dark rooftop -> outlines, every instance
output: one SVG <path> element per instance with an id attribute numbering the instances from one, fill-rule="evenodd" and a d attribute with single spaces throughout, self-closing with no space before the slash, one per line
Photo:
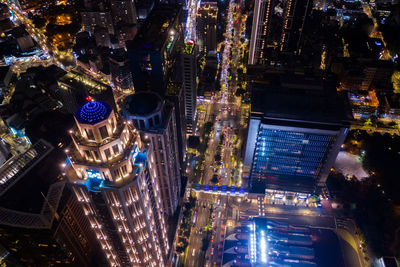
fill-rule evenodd
<path id="1" fill-rule="evenodd" d="M 179 17 L 181 12 L 181 6 L 177 5 L 158 4 L 150 13 L 146 20 L 144 24 L 140 29 L 133 41 L 127 43 L 128 48 L 139 49 L 160 50 L 164 44 L 168 36 L 168 32 L 170 28 L 176 21 Z"/>
<path id="2" fill-rule="evenodd" d="M 147 115 L 155 111 L 159 105 L 162 101 L 160 97 L 155 93 L 151 92 L 140 92 L 135 94 L 131 95 L 126 98 L 124 107 L 127 111 L 133 115 L 138 115 L 140 116 Z"/>
<path id="3" fill-rule="evenodd" d="M 252 102 L 251 107 L 252 115 L 258 116 L 262 115 L 265 119 L 278 119 L 307 121 L 313 123 L 317 122 L 326 123 L 341 123 L 352 119 L 348 101 L 344 96 L 338 95 L 336 88 L 325 85 L 322 80 L 312 79 L 301 79 L 299 76 L 293 77 L 285 75 L 285 78 L 279 77 L 279 79 L 272 82 L 253 82 L 252 91 Z"/>

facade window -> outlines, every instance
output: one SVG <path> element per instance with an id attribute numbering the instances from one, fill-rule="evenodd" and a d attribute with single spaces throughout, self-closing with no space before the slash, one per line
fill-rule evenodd
<path id="1" fill-rule="evenodd" d="M 85 129 L 85 132 L 89 140 L 95 140 L 93 132 L 91 129 Z"/>
<path id="2" fill-rule="evenodd" d="M 84 150 L 85 155 L 87 159 L 91 158 L 91 155 L 89 151 L 88 150 Z"/>
<path id="3" fill-rule="evenodd" d="M 105 138 L 109 137 L 108 130 L 107 132 L 107 127 L 105 126 L 103 126 L 99 128 L 100 133 L 102 138 L 105 139 Z"/>
<path id="4" fill-rule="evenodd" d="M 115 177 L 119 177 L 120 176 L 120 172 L 119 169 L 115 169 L 114 171 L 114 175 Z"/>
<path id="5" fill-rule="evenodd" d="M 100 159 L 99 155 L 97 151 L 93 151 L 95 159 L 96 160 L 100 160 Z"/>
<path id="6" fill-rule="evenodd" d="M 119 154 L 119 148 L 117 144 L 113 146 L 112 147 L 113 151 L 115 155 Z"/>
<path id="7" fill-rule="evenodd" d="M 115 124 L 114 119 L 111 119 L 111 125 L 113 131 L 115 127 Z"/>
<path id="8" fill-rule="evenodd" d="M 107 159 L 111 158 L 111 156 L 110 149 L 108 148 L 104 150 L 105 155 Z"/>
<path id="9" fill-rule="evenodd" d="M 127 169 L 126 165 L 123 165 L 121 168 L 122 173 L 123 175 L 127 174 Z"/>

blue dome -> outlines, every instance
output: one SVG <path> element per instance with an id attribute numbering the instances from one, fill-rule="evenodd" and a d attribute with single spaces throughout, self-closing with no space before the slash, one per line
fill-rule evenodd
<path id="1" fill-rule="evenodd" d="M 94 101 L 90 101 L 82 106 L 78 111 L 76 115 L 77 120 L 81 123 L 88 124 L 95 124 L 104 120 L 107 119 L 111 112 L 111 108 L 110 107 L 107 103 Z"/>

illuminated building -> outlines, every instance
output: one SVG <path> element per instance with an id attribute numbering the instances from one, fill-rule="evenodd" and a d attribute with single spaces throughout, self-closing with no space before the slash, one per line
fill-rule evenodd
<path id="1" fill-rule="evenodd" d="M 164 266 L 169 249 L 166 232 L 165 220 L 162 215 L 162 205 L 160 195 L 160 186 L 157 179 L 154 175 L 154 158 L 152 148 L 142 143 L 138 131 L 129 123 L 123 122 L 106 103 L 102 102 L 91 101 L 82 106 L 75 115 L 76 127 L 71 130 L 73 144 L 67 152 L 72 165 L 66 173 L 75 195 L 88 219 L 107 260 L 111 266 Z"/>
<path id="2" fill-rule="evenodd" d="M 127 48 L 134 85 L 136 91 L 155 90 L 162 96 L 164 96 L 167 83 L 170 77 L 171 71 L 177 59 L 177 46 L 182 43 L 182 8 L 178 5 L 173 5 L 159 4 L 151 11 L 146 20 L 139 30 L 134 40 L 127 42 Z"/>
<path id="3" fill-rule="evenodd" d="M 294 76 L 285 75 L 279 78 L 278 82 L 271 79 L 269 84 L 253 82 L 252 87 L 252 100 L 247 142 L 244 164 L 251 167 L 250 178 L 250 191 L 263 193 L 267 189 L 271 189 L 298 192 L 313 192 L 325 184 L 328 175 L 347 133 L 351 116 L 349 104 L 346 100 L 337 94 L 335 88 L 323 84 L 318 80 L 313 81 L 309 78 L 302 81 Z"/>
<path id="4" fill-rule="evenodd" d="M 217 47 L 217 29 L 216 31 L 217 21 L 218 7 L 216 2 L 201 2 L 200 6 L 197 12 L 196 24 L 196 28 L 197 34 L 200 49 L 206 53 L 210 51 L 215 51 Z"/>
<path id="5" fill-rule="evenodd" d="M 354 118 L 357 119 L 367 119 L 371 117 L 372 116 L 377 116 L 378 114 L 379 101 L 376 95 L 375 91 L 360 91 L 359 93 L 355 93 L 349 92 L 349 98 L 352 105 L 352 109 Z"/>
<path id="6" fill-rule="evenodd" d="M 291 52 L 297 53 L 300 45 L 301 35 L 306 17 L 311 9 L 312 1 L 306 0 L 289 0 L 284 2 L 277 0 L 256 0 L 254 6 L 254 11 L 248 61 L 249 64 L 261 64 L 266 60 L 268 48 L 280 51 Z"/>
<path id="7" fill-rule="evenodd" d="M 11 32 L 13 37 L 15 38 L 20 49 L 24 52 L 30 50 L 33 46 L 34 48 L 35 44 L 33 40 L 29 34 L 25 29 L 25 26 L 18 26 L 20 27 L 15 27 Z"/>
<path id="8" fill-rule="evenodd" d="M 197 47 L 194 41 L 190 41 L 186 44 L 182 54 L 182 65 L 184 100 L 185 111 L 186 131 L 190 135 L 193 131 L 193 125 L 195 125 L 196 100 L 197 98 Z"/>
<path id="9" fill-rule="evenodd" d="M 94 35 L 96 41 L 96 45 L 98 46 L 107 47 L 111 47 L 111 42 L 110 35 L 107 29 L 107 28 L 102 27 L 98 26 L 95 26 L 93 35 Z"/>
<path id="10" fill-rule="evenodd" d="M 109 57 L 109 64 L 112 81 L 114 85 L 118 92 L 118 95 L 122 95 L 131 94 L 134 92 L 133 80 L 131 72 L 130 73 L 129 63 L 125 49 L 118 49 L 112 51 Z"/>
<path id="11" fill-rule="evenodd" d="M 84 0 L 84 10 L 81 12 L 82 22 L 85 30 L 93 34 L 96 27 L 101 27 L 107 29 L 109 34 L 114 34 L 118 31 L 116 29 L 118 24 L 136 24 L 137 16 L 134 1 L 130 0 L 112 0 L 108 1 L 102 0 L 97 1 L 95 0 Z"/>
<path id="12" fill-rule="evenodd" d="M 177 131 L 174 107 L 169 103 L 162 100 L 157 94 L 149 92 L 141 92 L 134 95 L 128 96 L 125 101 L 123 111 L 125 119 L 133 123 L 137 129 L 141 132 L 144 137 L 144 141 L 149 142 L 153 148 L 153 175 L 160 181 L 161 197 L 166 218 L 173 215 L 177 208 L 181 187 L 180 167 L 179 160 Z"/>
<path id="13" fill-rule="evenodd" d="M 108 33 L 110 34 L 114 34 L 114 28 L 113 24 L 112 15 L 110 11 L 82 11 L 81 13 L 82 23 L 85 31 L 87 31 L 91 33 L 94 33 L 96 26 L 101 27 L 107 29 Z"/>
<path id="14" fill-rule="evenodd" d="M 24 266 L 28 265 L 49 266 L 57 262 L 62 265 L 69 264 L 80 266 L 98 266 L 104 263 L 105 258 L 101 255 L 95 255 L 99 249 L 95 241 L 95 236 L 88 232 L 89 224 L 85 215 L 78 212 L 74 209 L 78 203 L 65 183 L 57 180 L 62 171 L 62 164 L 65 160 L 64 152 L 45 141 L 41 139 L 25 152 L 9 159 L 6 164 L 0 167 L 0 242 L 9 252 L 6 256 L 6 262 L 12 266 Z"/>
<path id="15" fill-rule="evenodd" d="M 247 224 L 249 235 L 248 249 L 249 253 L 250 263 L 252 267 L 272 266 L 297 266 L 316 267 L 315 254 L 310 228 L 304 227 L 295 227 L 284 223 L 280 223 L 264 218 L 255 217 L 250 221 Z"/>
<path id="16" fill-rule="evenodd" d="M 51 93 L 55 98 L 63 103 L 63 107 L 70 113 L 74 114 L 79 107 L 86 102 L 91 99 L 107 102 L 112 108 L 116 108 L 115 107 L 114 95 L 112 89 L 109 85 L 105 84 L 94 79 L 90 76 L 86 74 L 75 72 L 77 71 L 69 71 L 71 72 L 66 72 L 57 79 L 57 84 L 50 87 Z"/>
<path id="17" fill-rule="evenodd" d="M 136 24 L 137 20 L 137 16 L 135 6 L 135 4 L 133 0 L 111 0 L 111 8 L 113 17 L 114 25 L 117 25 L 119 21 L 120 22 L 127 24 Z"/>
<path id="18" fill-rule="evenodd" d="M 153 9 L 155 2 L 154 0 L 140 0 L 136 2 L 137 17 L 139 23 L 144 22 L 151 11 Z"/>

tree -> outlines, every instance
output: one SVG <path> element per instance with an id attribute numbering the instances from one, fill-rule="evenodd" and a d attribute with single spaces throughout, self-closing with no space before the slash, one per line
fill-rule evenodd
<path id="1" fill-rule="evenodd" d="M 192 209 L 195 205 L 197 200 L 197 198 L 192 196 L 191 196 L 189 198 L 189 202 Z"/>
<path id="2" fill-rule="evenodd" d="M 188 146 L 189 148 L 198 149 L 200 145 L 200 138 L 197 136 L 190 136 L 188 139 Z"/>
<path id="3" fill-rule="evenodd" d="M 396 121 L 392 120 L 393 121 L 390 121 L 388 125 L 391 127 L 396 129 L 397 127 L 398 129 L 398 123 Z"/>
<path id="4" fill-rule="evenodd" d="M 202 246 L 201 250 L 203 251 L 207 251 L 210 241 L 208 237 L 207 238 L 203 238 L 202 241 Z"/>
<path id="5" fill-rule="evenodd" d="M 206 122 L 204 125 L 204 131 L 205 135 L 209 135 L 213 129 L 213 123 L 211 122 Z"/>
<path id="6" fill-rule="evenodd" d="M 211 180 L 212 183 L 214 184 L 218 183 L 218 175 L 213 175 L 212 179 Z"/>
<path id="7" fill-rule="evenodd" d="M 235 96 L 239 97 L 239 96 L 243 95 L 246 91 L 244 89 L 238 88 L 235 93 Z"/>
<path id="8" fill-rule="evenodd" d="M 177 246 L 176 248 L 176 252 L 181 254 L 182 253 L 184 252 L 185 248 L 182 246 Z"/>
<path id="9" fill-rule="evenodd" d="M 32 20 L 33 23 L 35 27 L 40 29 L 41 28 L 42 28 L 46 26 L 46 21 L 47 23 L 46 19 L 42 18 L 41 16 L 35 15 Z"/>

